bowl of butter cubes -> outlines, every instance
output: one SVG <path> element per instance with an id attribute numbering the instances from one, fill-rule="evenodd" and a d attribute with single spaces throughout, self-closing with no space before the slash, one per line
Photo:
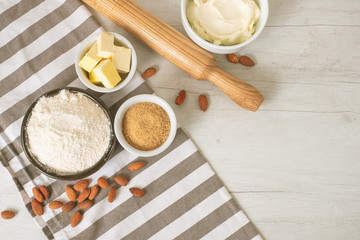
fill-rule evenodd
<path id="1" fill-rule="evenodd" d="M 80 44 L 75 57 L 75 66 L 76 72 L 80 80 L 89 88 L 95 91 L 105 93 L 114 92 L 124 87 L 133 77 L 135 73 L 137 64 L 137 59 L 135 50 L 131 43 L 124 37 L 116 33 L 110 32 L 102 32 L 90 36 Z"/>

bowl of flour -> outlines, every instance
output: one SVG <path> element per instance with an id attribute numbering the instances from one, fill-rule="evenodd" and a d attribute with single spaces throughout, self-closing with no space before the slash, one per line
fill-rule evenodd
<path id="1" fill-rule="evenodd" d="M 77 180 L 88 176 L 100 169 L 111 156 L 115 146 L 115 137 L 113 129 L 109 110 L 101 100 L 81 89 L 75 88 L 66 88 L 53 90 L 39 97 L 30 107 L 24 117 L 21 132 L 21 139 L 24 152 L 32 164 L 45 174 L 51 177 L 64 180 Z"/>

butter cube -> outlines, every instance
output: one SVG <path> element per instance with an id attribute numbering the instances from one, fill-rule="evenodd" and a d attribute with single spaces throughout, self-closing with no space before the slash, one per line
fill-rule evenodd
<path id="1" fill-rule="evenodd" d="M 116 69 L 114 65 L 109 59 L 105 59 L 100 62 L 93 70 L 93 74 L 97 76 L 93 77 L 96 78 L 101 81 L 102 84 L 107 88 L 112 88 L 116 86 L 121 80 L 121 78 Z"/>
<path id="2" fill-rule="evenodd" d="M 89 79 L 91 83 L 96 84 L 100 84 L 102 83 L 98 77 L 94 72 L 95 71 L 91 71 L 89 74 Z"/>
<path id="3" fill-rule="evenodd" d="M 97 55 L 97 43 L 95 42 L 90 49 L 81 60 L 78 65 L 88 72 L 91 72 L 94 67 L 99 63 L 102 58 Z"/>
<path id="4" fill-rule="evenodd" d="M 114 54 L 112 58 L 112 60 L 118 72 L 119 71 L 121 73 L 127 73 L 130 71 L 131 53 L 131 49 L 123 47 L 115 46 L 114 47 Z"/>
<path id="5" fill-rule="evenodd" d="M 102 32 L 97 39 L 97 55 L 103 58 L 108 58 L 112 57 L 114 50 L 114 36 L 106 33 Z"/>

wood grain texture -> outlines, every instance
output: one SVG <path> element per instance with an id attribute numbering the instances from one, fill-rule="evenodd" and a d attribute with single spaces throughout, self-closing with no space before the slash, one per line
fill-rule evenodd
<path id="1" fill-rule="evenodd" d="M 256 111 L 264 100 L 264 98 L 256 88 L 218 68 L 214 58 L 211 54 L 198 46 L 178 31 L 133 1 L 131 0 L 83 0 L 87 4 L 127 31 L 134 36 L 138 38 L 162 56 L 189 74 L 194 78 L 200 80 L 209 80 L 227 95 L 231 99 L 240 106 L 252 111 Z"/>
<path id="2" fill-rule="evenodd" d="M 235 76 L 239 76 L 259 89 L 267 99 L 256 113 L 242 110 L 212 84 L 206 81 L 197 81 L 170 63 L 147 46 L 101 15 L 91 10 L 107 31 L 119 32 L 130 40 L 138 52 L 138 69 L 140 73 L 151 66 L 156 66 L 160 71 L 146 82 L 173 107 L 179 123 L 189 134 L 232 194 L 267 240 L 336 240 L 340 239 L 358 240 L 360 235 L 360 93 L 360 48 L 360 5 L 358 0 L 339 1 L 335 0 L 322 1 L 304 0 L 285 1 L 279 0 L 270 0 L 270 13 L 268 24 L 259 38 L 238 54 L 249 55 L 257 63 L 252 69 L 229 63 L 225 55 L 213 55 L 220 67 Z M 0 223 L 0 232 L 10 239 L 46 239 L 25 208 L 16 187 L 6 169 L 0 166 L 0 202 L 2 207 L 18 210 L 15 219 Z M 165 21 L 184 34 L 180 19 L 180 0 L 135 0 L 139 4 Z M 204 113 L 198 107 L 197 99 L 200 94 L 207 94 L 210 108 Z M 184 105 L 176 106 L 175 99 L 181 89 L 186 89 L 187 95 Z"/>

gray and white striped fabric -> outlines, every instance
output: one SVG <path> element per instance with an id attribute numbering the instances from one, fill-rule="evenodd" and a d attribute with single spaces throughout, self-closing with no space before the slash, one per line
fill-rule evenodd
<path id="1" fill-rule="evenodd" d="M 44 214 L 40 217 L 33 215 L 30 204 L 33 186 L 46 185 L 52 193 L 48 203 L 54 200 L 67 201 L 63 188 L 72 182 L 55 180 L 42 174 L 28 161 L 21 148 L 20 129 L 24 114 L 29 106 L 42 94 L 53 89 L 68 86 L 85 88 L 77 78 L 74 68 L 74 55 L 78 44 L 90 35 L 103 30 L 97 21 L 78 0 L 7 0 L 0 3 L 0 160 L 8 170 L 16 184 L 30 213 L 49 239 L 96 239 L 230 239 L 262 239 L 249 220 L 236 204 L 214 172 L 182 129 L 178 128 L 176 137 L 172 145 L 163 153 L 154 157 L 142 159 L 148 163 L 142 171 L 128 172 L 125 167 L 131 162 L 140 158 L 129 153 L 118 144 L 112 158 L 104 167 L 90 177 L 92 186 L 98 177 L 104 176 L 110 179 L 116 174 L 126 174 L 130 180 L 129 186 L 120 188 L 109 180 L 117 189 L 117 197 L 112 204 L 107 202 L 107 191 L 101 191 L 94 202 L 94 206 L 84 212 L 83 220 L 75 229 L 69 226 L 73 211 L 69 213 L 49 209 L 46 205 Z M 124 101 L 134 95 L 153 92 L 137 73 L 133 80 L 123 89 L 115 93 L 107 94 L 94 93 L 108 105 L 113 115 Z M 143 198 L 134 198 L 127 189 L 134 185 L 145 189 L 146 193 Z"/>

